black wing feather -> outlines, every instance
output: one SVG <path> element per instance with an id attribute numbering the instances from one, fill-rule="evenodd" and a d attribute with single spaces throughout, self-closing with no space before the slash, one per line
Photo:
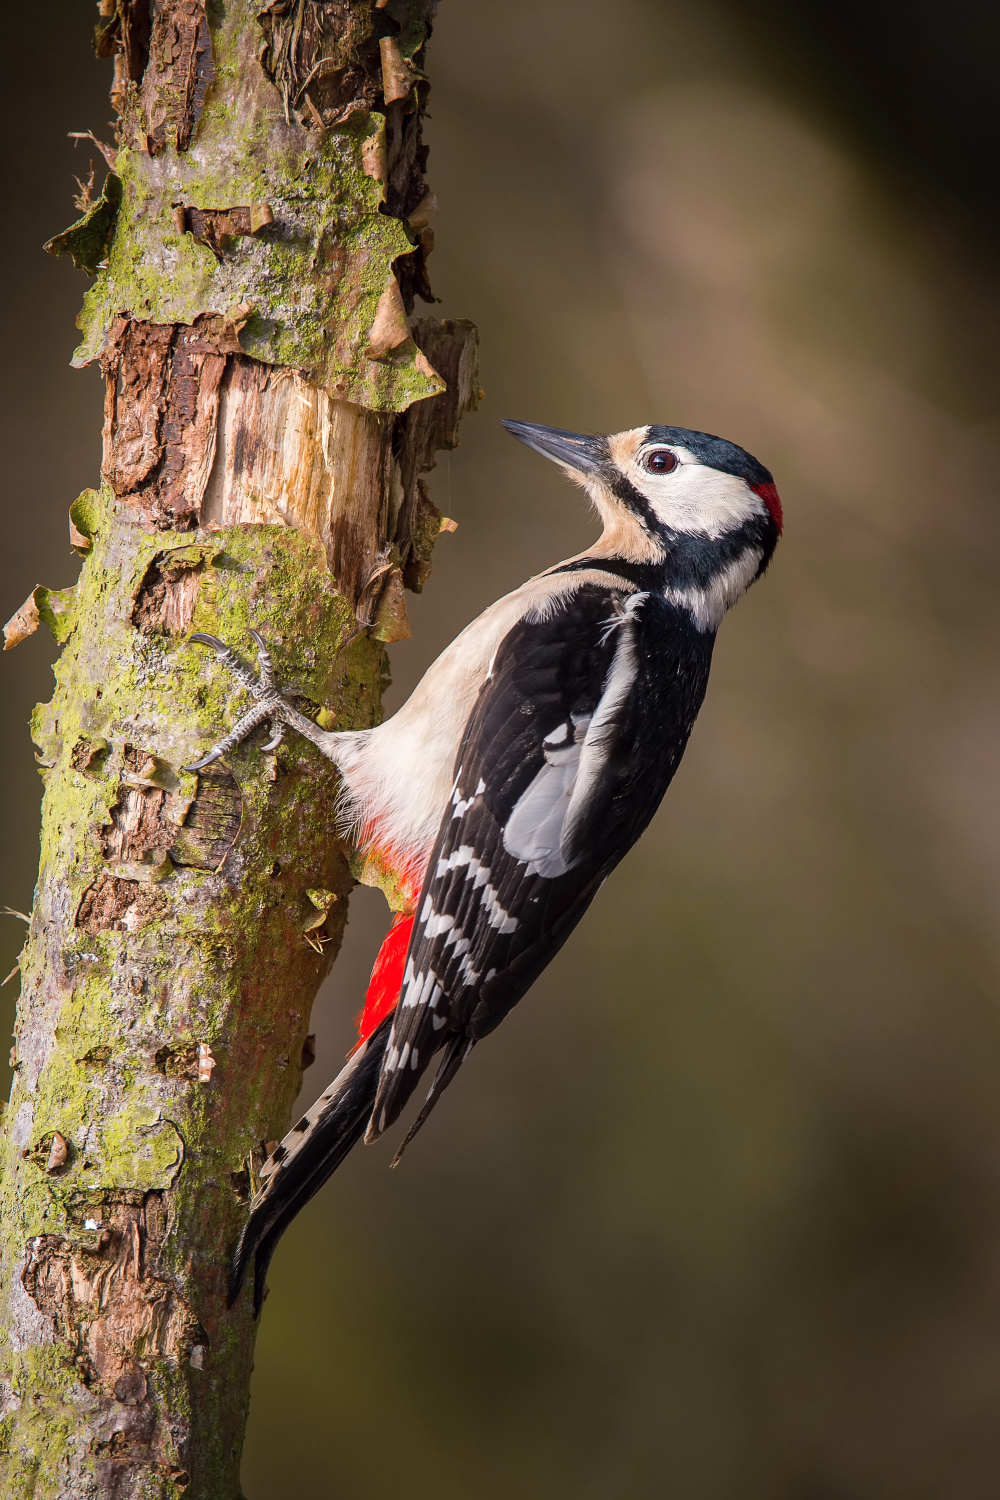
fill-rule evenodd
<path id="1" fill-rule="evenodd" d="M 647 596 L 629 601 L 624 590 L 588 583 L 558 603 L 545 619 L 522 619 L 505 637 L 467 725 L 456 763 L 454 792 L 431 855 L 367 1139 L 373 1139 L 397 1117 L 435 1053 L 447 1045 L 452 1064 L 431 1092 L 436 1099 L 467 1053 L 460 1042 L 474 1042 L 489 1033 L 519 1000 L 565 941 L 605 879 L 648 823 L 676 769 L 705 691 L 714 636 L 696 633 L 686 614 Z M 594 717 L 609 687 L 620 651 L 630 649 L 630 673 L 609 722 L 569 867 L 547 875 L 504 845 L 511 816 L 540 774 Z"/>

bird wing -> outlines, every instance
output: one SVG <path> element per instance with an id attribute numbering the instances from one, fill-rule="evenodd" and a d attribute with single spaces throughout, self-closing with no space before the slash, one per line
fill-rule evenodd
<path id="1" fill-rule="evenodd" d="M 639 622 L 645 595 L 590 582 L 515 625 L 500 644 L 467 725 L 457 758 L 453 792 L 428 865 L 367 1139 L 374 1139 L 396 1118 L 435 1052 L 446 1050 L 428 1103 L 441 1092 L 473 1045 L 507 1014 L 564 942 L 607 875 L 641 831 L 661 798 L 662 787 L 647 797 L 634 760 L 642 721 L 635 690 L 640 676 Z"/>

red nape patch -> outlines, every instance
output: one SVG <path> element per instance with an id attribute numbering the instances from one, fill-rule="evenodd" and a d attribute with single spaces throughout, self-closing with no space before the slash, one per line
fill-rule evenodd
<path id="1" fill-rule="evenodd" d="M 369 1037 L 385 1017 L 394 1009 L 401 991 L 405 961 L 414 919 L 413 915 L 399 913 L 395 917 L 374 964 L 363 1009 L 356 1018 L 359 1045 Z"/>
<path id="2" fill-rule="evenodd" d="M 779 535 L 783 532 L 783 515 L 781 501 L 774 483 L 750 485 L 763 501 L 776 525 Z"/>

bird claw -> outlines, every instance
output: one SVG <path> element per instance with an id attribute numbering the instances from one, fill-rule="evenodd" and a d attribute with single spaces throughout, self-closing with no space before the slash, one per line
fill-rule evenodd
<path id="1" fill-rule="evenodd" d="M 287 707 L 277 686 L 270 652 L 260 634 L 255 630 L 249 631 L 257 647 L 258 673 L 245 665 L 231 648 L 218 638 L 203 632 L 193 633 L 188 644 L 203 644 L 213 650 L 221 664 L 229 670 L 256 701 L 253 707 L 238 720 L 231 731 L 199 760 L 181 768 L 189 773 L 202 770 L 247 738 L 252 731 L 265 721 L 269 721 L 271 738 L 263 748 L 266 752 L 275 750 L 282 741 L 285 727 L 284 712 Z"/>
<path id="2" fill-rule="evenodd" d="M 258 667 L 258 679 L 261 689 L 266 693 L 273 693 L 277 691 L 272 659 L 269 651 L 260 633 L 254 629 L 250 629 L 249 633 L 257 645 Z"/>
<path id="3" fill-rule="evenodd" d="M 195 772 L 200 771 L 220 758 L 222 753 L 221 749 L 217 746 L 213 746 L 211 750 L 204 756 L 195 762 L 181 766 L 181 770 L 187 772 Z"/>

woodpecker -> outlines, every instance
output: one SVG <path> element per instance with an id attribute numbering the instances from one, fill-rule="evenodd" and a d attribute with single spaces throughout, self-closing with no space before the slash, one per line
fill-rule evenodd
<path id="1" fill-rule="evenodd" d="M 726 612 L 767 568 L 782 530 L 782 507 L 770 472 L 741 447 L 712 435 L 673 426 L 647 425 L 608 436 L 591 436 L 525 422 L 504 421 L 507 432 L 558 465 L 587 492 L 604 527 L 594 546 L 528 580 L 472 621 L 431 666 L 405 705 L 376 729 L 326 733 L 292 706 L 278 690 L 265 644 L 257 634 L 258 676 L 215 636 L 194 635 L 235 672 L 257 701 L 232 731 L 189 770 L 201 769 L 269 720 L 274 744 L 291 725 L 332 760 L 340 772 L 342 819 L 357 845 L 394 871 L 409 899 L 379 951 L 360 1021 L 358 1044 L 341 1073 L 269 1156 L 231 1267 L 230 1302 L 235 1301 L 254 1257 L 254 1313 L 263 1299 L 268 1264 L 284 1229 L 360 1139 L 370 1144 L 394 1123 L 434 1059 L 433 1081 L 397 1159 L 479 1041 L 499 1024 L 561 948 L 607 877 L 647 827 L 679 764 L 705 694 L 716 633 Z"/>

